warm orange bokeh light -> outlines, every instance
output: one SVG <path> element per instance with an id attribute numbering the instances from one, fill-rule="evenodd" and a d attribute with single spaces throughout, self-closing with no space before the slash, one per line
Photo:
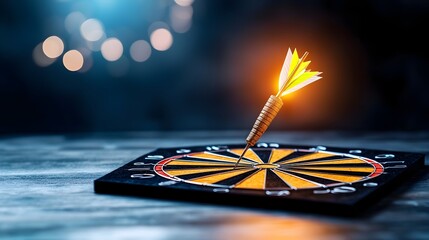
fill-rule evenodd
<path id="1" fill-rule="evenodd" d="M 102 56 L 108 61 L 112 61 L 110 62 L 116 61 L 121 58 L 121 57 L 123 53 L 123 46 L 120 40 L 116 38 L 108 38 L 110 39 L 106 39 L 101 46 L 101 50 Z"/>
<path id="2" fill-rule="evenodd" d="M 71 50 L 67 52 L 66 52 L 63 57 L 63 64 L 66 69 L 73 72 L 81 69 L 84 63 L 84 59 L 82 54 L 79 51 L 75 50 Z"/>
<path id="3" fill-rule="evenodd" d="M 173 37 L 169 30 L 168 30 L 164 28 L 160 28 L 153 31 L 150 36 L 150 41 L 154 49 L 155 49 L 159 51 L 165 51 L 169 49 L 173 43 Z"/>
<path id="4" fill-rule="evenodd" d="M 64 44 L 60 37 L 54 36 L 50 36 L 43 42 L 42 46 L 43 52 L 47 57 L 52 58 L 56 58 L 60 56 L 63 53 L 64 49 Z"/>
<path id="5" fill-rule="evenodd" d="M 256 239 L 268 239 L 272 240 L 283 239 L 335 239 L 340 234 L 344 234 L 344 229 L 342 229 L 336 224 L 330 223 L 326 221 L 294 216 L 286 216 L 284 217 L 265 214 L 247 213 L 236 213 L 238 212 L 227 215 L 222 214 L 224 221 L 217 230 L 215 235 L 210 236 L 214 239 L 247 239 L 251 240 Z"/>

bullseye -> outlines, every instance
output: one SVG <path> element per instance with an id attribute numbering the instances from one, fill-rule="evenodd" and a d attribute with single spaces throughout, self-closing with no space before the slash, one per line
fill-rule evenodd
<path id="1" fill-rule="evenodd" d="M 280 165 L 276 164 L 262 163 L 264 164 L 256 164 L 255 163 L 254 168 L 263 169 L 275 169 L 280 167 Z"/>

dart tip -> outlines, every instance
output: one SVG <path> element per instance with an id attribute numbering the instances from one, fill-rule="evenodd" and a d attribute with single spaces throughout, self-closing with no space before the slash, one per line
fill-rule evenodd
<path id="1" fill-rule="evenodd" d="M 236 169 L 238 165 L 242 158 L 242 156 L 240 156 L 236 163 L 235 162 L 234 169 Z"/>
<path id="2" fill-rule="evenodd" d="M 244 155 L 250 147 L 250 146 L 251 145 L 247 144 L 243 151 L 241 155 L 235 164 L 234 169 L 236 169 L 239 163 L 243 157 Z"/>

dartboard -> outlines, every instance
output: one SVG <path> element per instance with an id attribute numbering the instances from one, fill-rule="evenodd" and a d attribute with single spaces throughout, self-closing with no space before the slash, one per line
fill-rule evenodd
<path id="1" fill-rule="evenodd" d="M 330 148 L 322 146 L 299 146 L 281 145 L 277 143 L 260 143 L 248 150 L 239 164 L 235 165 L 244 148 L 240 145 L 218 145 L 180 148 L 158 149 L 139 158 L 95 181 L 95 192 L 127 194 L 183 200 L 222 203 L 244 206 L 290 208 L 294 210 L 321 211 L 330 211 L 335 214 L 350 214 L 358 212 L 367 204 L 372 202 L 399 179 L 423 164 L 423 155 L 398 152 L 357 149 Z"/>
<path id="2" fill-rule="evenodd" d="M 222 187 L 238 189 L 253 189 L 257 190 L 272 189 L 280 189 L 285 190 L 315 188 L 325 188 L 329 186 L 344 185 L 379 176 L 383 171 L 383 165 L 373 160 L 350 155 L 311 150 L 254 148 L 247 151 L 239 165 L 235 167 L 238 158 L 243 150 L 242 148 L 226 149 L 228 150 L 198 152 L 185 155 L 172 157 L 158 163 L 155 168 L 155 172 L 160 175 L 173 180 L 184 181 L 188 183 L 217 187 Z"/>

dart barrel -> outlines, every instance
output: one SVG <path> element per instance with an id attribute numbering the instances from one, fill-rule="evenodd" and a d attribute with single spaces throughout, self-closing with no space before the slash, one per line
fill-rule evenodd
<path id="1" fill-rule="evenodd" d="M 247 144 L 251 146 L 254 146 L 259 139 L 264 133 L 281 108 L 283 104 L 282 100 L 278 97 L 273 95 L 272 94 L 264 106 L 257 119 L 253 126 L 252 130 L 251 131 L 246 139 Z"/>

